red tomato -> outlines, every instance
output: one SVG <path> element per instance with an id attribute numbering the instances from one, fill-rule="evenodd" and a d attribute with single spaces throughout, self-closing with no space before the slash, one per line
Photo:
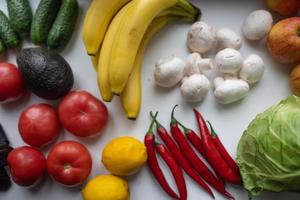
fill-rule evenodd
<path id="1" fill-rule="evenodd" d="M 43 154 L 35 148 L 33 147 L 23 146 L 25 147 L 20 147 L 15 149 L 10 152 L 7 159 L 9 168 L 10 168 L 12 178 L 15 183 L 21 186 L 30 186 L 37 182 L 40 178 L 42 178 L 46 171 L 46 160 Z"/>
<path id="2" fill-rule="evenodd" d="M 58 109 L 59 117 L 64 127 L 69 131 L 75 135 L 81 137 L 86 137 L 94 135 L 100 132 L 106 124 L 108 119 L 108 112 L 106 106 L 99 100 L 86 91 L 76 91 L 70 93 L 66 96 L 65 96 L 60 104 Z"/>
<path id="3" fill-rule="evenodd" d="M 79 184 L 83 182 L 89 175 L 91 170 L 92 164 L 92 160 L 89 152 L 86 147 L 79 143 L 74 141 L 65 141 L 55 145 L 51 150 L 48 156 L 47 161 L 47 169 L 49 174 L 58 182 L 64 185 L 69 186 L 74 186 Z"/>
<path id="4" fill-rule="evenodd" d="M 43 145 L 47 144 L 54 140 L 59 134 L 61 128 L 58 116 L 55 110 L 51 105 L 45 104 L 36 104 L 29 107 L 24 111 L 22 113 L 20 117 L 18 126 L 20 134 L 25 143 L 30 145 L 39 147 Z"/>
<path id="5" fill-rule="evenodd" d="M 22 96 L 25 92 L 24 82 L 23 82 L 20 71 L 18 69 L 15 65 L 8 63 L 0 63 L 0 102 L 3 101 L 12 101 Z"/>

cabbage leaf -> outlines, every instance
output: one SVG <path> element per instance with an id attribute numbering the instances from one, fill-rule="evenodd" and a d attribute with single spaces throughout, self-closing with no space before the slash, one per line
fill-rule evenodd
<path id="1" fill-rule="evenodd" d="M 250 197 L 257 196 L 264 190 L 276 192 L 287 191 L 296 191 L 300 192 L 300 98 L 295 96 L 291 96 L 281 102 L 277 105 L 273 106 L 257 116 L 250 124 L 240 140 L 237 152 L 237 162 L 240 168 L 244 187 L 248 192 Z"/>

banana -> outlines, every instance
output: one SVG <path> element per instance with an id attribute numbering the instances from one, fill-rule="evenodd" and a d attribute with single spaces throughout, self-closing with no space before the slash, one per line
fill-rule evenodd
<path id="1" fill-rule="evenodd" d="M 84 20 L 82 31 L 82 35 L 85 46 L 88 54 L 95 56 L 102 42 L 107 29 L 112 19 L 121 8 L 131 0 L 93 0 L 90 5 Z"/>
<path id="2" fill-rule="evenodd" d="M 90 56 L 91 61 L 95 70 L 97 71 L 98 62 L 99 56 L 99 52 L 97 52 L 95 56 Z"/>
<path id="3" fill-rule="evenodd" d="M 123 91 L 121 94 L 120 98 L 122 106 L 127 115 L 129 119 L 136 119 L 139 113 L 140 108 L 141 104 L 141 69 L 145 50 L 149 42 L 155 33 L 157 32 L 165 25 L 170 21 L 177 18 L 173 17 L 165 16 L 160 16 L 162 17 L 155 18 L 148 28 L 146 33 L 143 38 L 142 42 L 139 47 L 138 53 L 137 53 L 133 67 L 133 70 Z"/>
<path id="4" fill-rule="evenodd" d="M 111 91 L 108 77 L 109 70 L 110 56 L 112 44 L 117 33 L 118 28 L 123 17 L 127 9 L 127 8 L 131 6 L 133 2 L 130 2 L 126 5 L 125 5 L 123 9 L 122 8 L 113 19 L 106 33 L 99 53 L 99 57 L 97 69 L 98 85 L 103 100 L 107 102 L 111 101 L 113 97 L 113 95 Z"/>
<path id="5" fill-rule="evenodd" d="M 141 93 L 142 89 L 141 84 L 141 70 L 145 51 L 148 44 L 154 35 L 162 28 L 168 23 L 172 21 L 179 20 L 177 19 L 193 22 L 197 20 L 195 16 L 179 10 L 173 8 L 168 10 L 168 14 L 165 15 L 165 13 L 159 17 L 157 17 L 152 21 L 145 34 L 139 47 L 138 52 L 135 58 L 135 62 L 134 63 L 132 72 L 125 87 L 120 96 L 121 104 L 129 119 L 136 119 L 139 113 L 141 105 L 141 98 L 142 94 Z"/>
<path id="6" fill-rule="evenodd" d="M 127 9 L 125 14 L 120 24 L 111 49 L 109 73 L 109 79 L 112 92 L 116 94 L 120 94 L 126 85 L 127 81 L 132 70 L 137 52 L 140 44 L 148 26 L 149 26 L 151 22 L 160 12 L 177 4 L 177 3 L 185 7 L 187 7 L 182 4 L 182 0 L 133 0 L 133 5 Z"/>

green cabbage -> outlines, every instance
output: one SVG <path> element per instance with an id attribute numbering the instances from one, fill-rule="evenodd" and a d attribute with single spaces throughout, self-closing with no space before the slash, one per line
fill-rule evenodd
<path id="1" fill-rule="evenodd" d="M 281 102 L 277 105 L 272 107 L 260 114 L 252 121 L 239 142 L 237 154 L 237 162 L 240 168 L 244 187 L 248 192 L 250 197 L 257 196 L 264 190 L 276 192 L 287 191 L 296 191 L 300 192 L 300 98 L 295 96 L 291 96 Z"/>

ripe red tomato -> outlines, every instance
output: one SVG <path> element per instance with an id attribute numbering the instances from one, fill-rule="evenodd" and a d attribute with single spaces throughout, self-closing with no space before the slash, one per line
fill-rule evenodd
<path id="1" fill-rule="evenodd" d="M 10 168 L 12 178 L 15 183 L 21 186 L 30 186 L 34 184 L 39 180 L 42 178 L 46 171 L 46 160 L 43 154 L 39 151 L 36 148 L 27 146 L 23 146 L 15 149 L 10 152 L 7 159 L 9 168 Z"/>
<path id="2" fill-rule="evenodd" d="M 74 141 L 65 141 L 55 145 L 50 151 L 47 160 L 47 169 L 49 174 L 58 182 L 64 185 L 69 186 L 75 186 L 83 182 L 89 175 L 91 170 L 92 164 L 92 160 L 89 152 L 86 147 L 79 143 Z"/>
<path id="3" fill-rule="evenodd" d="M 54 140 L 58 135 L 60 131 L 61 127 L 58 116 L 55 110 L 51 105 L 45 104 L 36 104 L 29 107 L 24 111 L 22 112 L 20 117 L 18 126 L 20 134 L 25 143 L 30 145 L 39 147 L 43 145 L 47 144 Z"/>
<path id="4" fill-rule="evenodd" d="M 59 117 L 64 127 L 69 131 L 75 135 L 81 137 L 86 137 L 94 135 L 100 132 L 106 124 L 108 119 L 108 112 L 106 106 L 99 100 L 86 91 L 74 91 L 65 96 L 60 104 L 58 109 Z"/>
<path id="5" fill-rule="evenodd" d="M 24 82 L 23 82 L 20 71 L 18 69 L 15 65 L 8 63 L 0 63 L 0 102 L 9 102 L 17 99 L 22 96 L 25 92 Z"/>

